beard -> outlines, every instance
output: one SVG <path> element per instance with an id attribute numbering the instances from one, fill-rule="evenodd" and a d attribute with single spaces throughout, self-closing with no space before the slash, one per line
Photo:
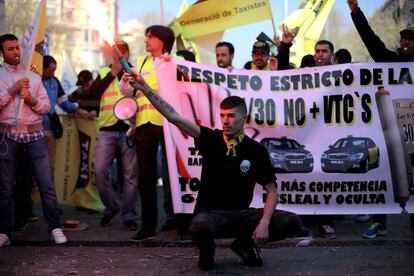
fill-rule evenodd
<path id="1" fill-rule="evenodd" d="M 5 61 L 4 59 L 5 63 L 15 66 L 19 64 L 20 62 L 20 58 L 18 55 L 17 57 L 5 59 Z"/>

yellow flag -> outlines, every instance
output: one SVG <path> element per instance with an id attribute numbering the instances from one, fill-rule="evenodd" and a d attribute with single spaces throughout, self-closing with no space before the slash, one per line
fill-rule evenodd
<path id="1" fill-rule="evenodd" d="M 215 46 L 217 42 L 221 41 L 224 34 L 224 30 L 222 31 L 200 36 L 189 38 L 185 37 L 181 34 L 176 33 L 179 31 L 175 30 L 176 36 L 176 40 L 177 50 L 182 50 L 184 49 L 189 50 L 195 54 L 196 61 L 205 64 L 209 64 L 213 65 L 215 61 Z M 186 12 L 189 7 L 186 0 L 183 0 L 180 10 L 177 15 L 177 19 Z M 169 25 L 171 26 L 174 24 L 175 20 Z"/>
<path id="2" fill-rule="evenodd" d="M 294 45 L 291 49 L 291 61 L 298 65 L 299 65 L 303 56 L 307 54 L 313 54 L 315 44 L 319 39 L 330 12 L 336 0 L 302 0 L 297 10 L 296 10 L 285 19 L 282 23 L 290 29 L 292 29 L 298 26 L 301 28 L 295 38 Z"/>
<path id="3" fill-rule="evenodd" d="M 190 7 L 172 22 L 171 26 L 177 36 L 181 34 L 184 37 L 189 39 L 223 31 L 227 29 L 269 19 L 272 18 L 269 0 L 258 0 L 260 1 L 242 0 L 227 1 L 219 0 L 202 0 L 197 2 Z"/>
<path id="4" fill-rule="evenodd" d="M 331 10 L 335 2 L 335 0 L 328 0 L 326 1 L 321 1 L 321 3 L 315 9 L 315 18 L 310 26 L 306 31 L 304 35 L 307 39 L 313 40 L 315 41 L 319 40 L 319 38 L 322 32 Z"/>
<path id="5" fill-rule="evenodd" d="M 197 46 L 195 42 L 190 41 L 184 37 L 175 30 L 176 42 L 177 50 L 189 50 L 194 53 L 197 62 L 201 62 L 201 57 Z M 177 17 L 179 17 L 186 12 L 189 7 L 187 0 L 183 0 L 179 11 L 177 15 Z M 173 26 L 174 22 L 174 21 L 169 25 Z"/>
<path id="6" fill-rule="evenodd" d="M 43 67 L 43 57 L 42 50 L 43 52 L 44 39 L 46 20 L 46 0 L 41 0 L 38 7 L 31 24 L 25 34 L 25 35 L 21 41 L 21 45 L 23 50 L 22 55 L 22 64 L 25 69 L 36 73 L 41 76 Z"/>
<path id="7" fill-rule="evenodd" d="M 303 0 L 300 4 L 297 10 L 296 10 L 283 21 L 283 24 L 291 29 L 299 25 L 300 29 L 298 36 L 300 33 L 308 39 L 314 40 L 318 40 L 321 33 L 326 22 L 330 12 L 336 0 Z"/>

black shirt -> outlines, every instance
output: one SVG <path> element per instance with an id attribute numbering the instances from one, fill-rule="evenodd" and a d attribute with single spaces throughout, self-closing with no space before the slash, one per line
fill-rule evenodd
<path id="1" fill-rule="evenodd" d="M 202 126 L 200 137 L 195 143 L 203 159 L 203 164 L 201 176 L 201 183 L 196 204 L 195 213 L 205 209 L 220 209 L 227 210 L 244 209 L 249 208 L 253 195 L 255 183 L 265 185 L 276 180 L 271 163 L 266 148 L 262 145 L 254 140 L 246 136 L 236 147 L 237 157 L 227 156 L 227 147 L 223 137 L 223 130 L 213 130 Z"/>

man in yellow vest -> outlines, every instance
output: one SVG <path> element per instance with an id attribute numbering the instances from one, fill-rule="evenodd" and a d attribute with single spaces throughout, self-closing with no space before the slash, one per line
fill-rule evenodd
<path id="1" fill-rule="evenodd" d="M 110 66 L 101 68 L 97 77 L 91 87 L 91 97 L 100 99 L 99 126 L 99 130 L 98 139 L 95 147 L 94 162 L 94 167 L 96 179 L 96 185 L 105 208 L 104 215 L 100 223 L 102 227 L 109 226 L 114 218 L 120 211 L 124 224 L 127 229 L 133 231 L 138 229 L 136 224 L 137 214 L 135 209 L 137 193 L 138 171 L 135 149 L 127 143 L 127 132 L 129 125 L 115 117 L 113 110 L 115 103 L 123 96 L 119 90 L 118 82 L 121 78 L 123 74 L 123 68 L 116 53 L 114 53 L 114 62 Z M 120 153 L 122 157 L 123 179 L 123 192 L 120 206 L 110 180 L 109 173 L 112 164 L 117 153 Z M 128 44 L 122 40 L 115 43 L 127 61 L 130 54 Z"/>
<path id="2" fill-rule="evenodd" d="M 157 177 L 157 154 L 160 143 L 165 155 L 165 147 L 162 123 L 162 115 L 157 111 L 146 97 L 140 91 L 137 96 L 138 106 L 138 111 L 136 121 L 136 129 L 135 133 L 136 143 L 136 149 L 139 172 L 139 183 L 138 188 L 141 196 L 142 210 L 142 224 L 138 233 L 129 239 L 132 241 L 138 241 L 148 239 L 155 238 L 158 214 L 156 189 Z M 136 69 L 142 75 L 153 90 L 158 94 L 158 82 L 156 72 L 154 68 L 154 62 L 159 59 L 170 53 L 174 43 L 175 39 L 174 33 L 170 28 L 159 25 L 155 25 L 148 27 L 145 31 L 146 38 L 145 40 L 146 50 L 148 55 L 139 57 Z"/>

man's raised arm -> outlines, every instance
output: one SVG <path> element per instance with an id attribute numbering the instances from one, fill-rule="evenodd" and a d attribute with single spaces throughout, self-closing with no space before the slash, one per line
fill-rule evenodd
<path id="1" fill-rule="evenodd" d="M 187 119 L 183 118 L 180 114 L 176 112 L 174 108 L 162 98 L 154 92 L 140 75 L 135 78 L 125 73 L 119 85 L 121 90 L 126 90 L 127 83 L 133 87 L 141 91 L 148 99 L 152 104 L 169 122 L 173 124 L 192 137 L 198 139 L 200 136 L 201 131 L 199 126 Z"/>

